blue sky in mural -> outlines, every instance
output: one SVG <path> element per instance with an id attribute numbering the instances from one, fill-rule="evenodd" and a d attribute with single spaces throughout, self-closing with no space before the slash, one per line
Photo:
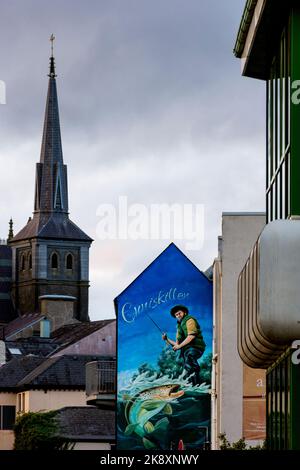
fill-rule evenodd
<path id="1" fill-rule="evenodd" d="M 142 364 L 146 362 L 154 367 L 164 346 L 160 332 L 149 318 L 149 315 L 171 339 L 175 339 L 176 329 L 176 321 L 169 313 L 172 306 L 179 304 L 186 305 L 190 314 L 196 318 L 200 324 L 206 345 L 205 354 L 210 353 L 212 349 L 212 284 L 206 277 L 175 245 L 171 244 L 167 249 L 163 251 L 137 279 L 131 284 L 115 299 L 117 311 L 118 325 L 118 371 L 130 373 L 136 370 Z"/>

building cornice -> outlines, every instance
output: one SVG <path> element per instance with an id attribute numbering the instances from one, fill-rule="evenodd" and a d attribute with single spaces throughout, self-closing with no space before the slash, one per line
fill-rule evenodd
<path id="1" fill-rule="evenodd" d="M 235 56 L 241 59 L 241 63 L 242 75 L 263 80 L 268 80 L 270 75 L 270 69 L 274 56 L 277 52 L 279 47 L 281 35 L 283 30 L 287 24 L 287 20 L 293 4 L 292 0 L 279 1 L 267 0 L 247 0 L 241 21 L 234 49 Z"/>
<path id="2" fill-rule="evenodd" d="M 238 32 L 234 49 L 234 54 L 237 58 L 241 58 L 245 45 L 250 26 L 253 18 L 254 13 L 258 0 L 247 0 L 243 13 Z"/>

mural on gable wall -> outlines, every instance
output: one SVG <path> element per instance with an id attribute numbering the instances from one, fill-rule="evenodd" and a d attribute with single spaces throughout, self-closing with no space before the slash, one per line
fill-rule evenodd
<path id="1" fill-rule="evenodd" d="M 211 405 L 210 400 L 212 352 L 212 282 L 172 243 L 146 270 L 115 299 L 118 330 L 118 347 L 117 448 L 121 450 L 168 449 L 201 449 L 210 438 Z"/>

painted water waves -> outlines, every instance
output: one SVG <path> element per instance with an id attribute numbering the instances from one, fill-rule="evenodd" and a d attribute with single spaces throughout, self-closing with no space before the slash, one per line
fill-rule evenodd
<path id="1" fill-rule="evenodd" d="M 178 449 L 180 442 L 184 443 L 184 449 L 202 449 L 209 438 L 210 432 L 210 398 L 211 354 L 206 355 L 200 362 L 201 368 L 201 384 L 193 386 L 191 382 L 191 376 L 186 378 L 179 361 L 174 360 L 175 353 L 169 348 L 165 348 L 158 361 L 158 371 L 146 364 L 142 364 L 132 378 L 120 385 L 118 396 L 118 448 L 135 450 L 156 449 L 164 450 L 173 449 Z"/>

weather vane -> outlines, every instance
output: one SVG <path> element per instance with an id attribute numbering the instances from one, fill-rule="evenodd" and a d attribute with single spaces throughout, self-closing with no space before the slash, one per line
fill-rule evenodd
<path id="1" fill-rule="evenodd" d="M 53 58 L 53 43 L 55 39 L 55 37 L 52 33 L 50 37 L 51 45 L 51 55 Z"/>

